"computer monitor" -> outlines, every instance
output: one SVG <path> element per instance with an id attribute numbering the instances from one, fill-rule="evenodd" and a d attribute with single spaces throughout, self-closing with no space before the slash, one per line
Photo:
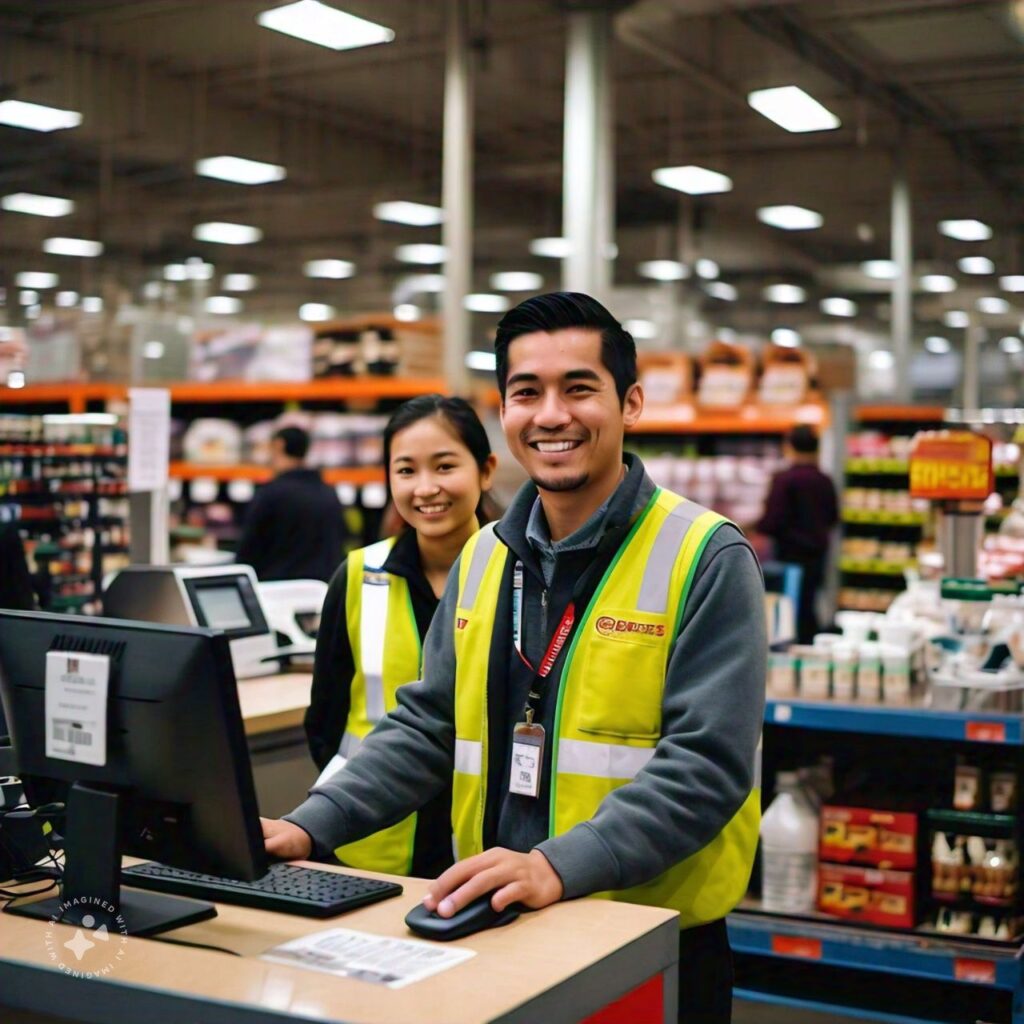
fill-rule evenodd
<path id="1" fill-rule="evenodd" d="M 122 854 L 158 860 L 184 869 L 247 880 L 263 877 L 267 864 L 234 674 L 226 634 L 213 629 L 33 612 L 0 611 L 0 691 L 14 747 L 17 770 L 32 806 L 56 800 L 66 803 L 65 868 L 60 898 L 8 908 L 11 913 L 70 921 L 98 907 L 133 934 L 151 934 L 215 915 L 213 905 L 119 887 Z M 105 709 L 90 705 L 89 693 L 103 690 L 95 678 L 108 668 Z M 105 713 L 106 743 L 101 745 L 99 721 Z"/>

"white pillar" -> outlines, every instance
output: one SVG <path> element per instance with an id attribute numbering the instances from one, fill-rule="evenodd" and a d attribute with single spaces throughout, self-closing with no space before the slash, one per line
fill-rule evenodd
<path id="1" fill-rule="evenodd" d="M 895 156 L 891 202 L 891 258 L 896 267 L 896 274 L 892 283 L 891 322 L 897 400 L 903 402 L 911 401 L 910 367 L 912 347 L 913 321 L 913 258 L 910 195 L 903 155 L 901 151 Z"/>
<path id="2" fill-rule="evenodd" d="M 464 299 L 471 289 L 472 276 L 473 90 L 465 4 L 464 0 L 446 0 L 446 59 L 443 138 L 443 195 L 444 221 L 442 239 L 446 250 L 445 281 L 442 303 L 444 374 L 449 388 L 456 393 L 464 392 L 468 377 L 464 359 L 471 343 L 471 314 L 464 308 Z"/>
<path id="3" fill-rule="evenodd" d="M 971 312 L 964 337 L 962 377 L 963 385 L 962 404 L 964 411 L 976 411 L 980 405 L 980 361 L 981 347 L 985 337 L 985 331 L 977 315 Z"/>
<path id="4" fill-rule="evenodd" d="M 564 121 L 563 180 L 563 234 L 571 248 L 563 263 L 563 289 L 588 293 L 601 300 L 607 299 L 610 283 L 610 252 L 614 231 L 614 184 L 612 99 L 609 68 L 610 24 L 607 12 L 602 10 L 571 12 L 568 16 Z"/>

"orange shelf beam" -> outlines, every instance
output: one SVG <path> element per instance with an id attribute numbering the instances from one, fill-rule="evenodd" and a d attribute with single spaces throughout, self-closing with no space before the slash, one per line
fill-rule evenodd
<path id="1" fill-rule="evenodd" d="M 944 422 L 945 411 L 943 407 L 909 406 L 865 406 L 855 409 L 855 418 L 859 423 L 882 422 Z"/>
<path id="2" fill-rule="evenodd" d="M 815 402 L 787 408 L 747 404 L 734 411 L 708 410 L 689 404 L 667 407 L 649 406 L 630 434 L 698 434 L 785 433 L 801 422 L 821 426 L 828 423 L 828 408 Z"/>
<path id="3" fill-rule="evenodd" d="M 256 483 L 265 482 L 271 478 L 272 472 L 269 467 L 256 465 L 207 465 L 185 462 L 170 462 L 169 475 L 173 479 L 192 480 L 200 478 L 213 479 L 223 482 L 238 480 L 247 480 Z M 326 483 L 333 485 L 344 483 L 355 485 L 384 482 L 383 468 L 379 466 L 345 467 L 331 468 L 320 470 Z"/>

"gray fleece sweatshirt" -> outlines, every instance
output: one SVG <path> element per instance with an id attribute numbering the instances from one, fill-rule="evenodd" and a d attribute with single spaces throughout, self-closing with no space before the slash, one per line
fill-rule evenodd
<path id="1" fill-rule="evenodd" d="M 493 714 L 504 715 L 505 750 L 496 750 L 498 786 L 490 785 L 491 842 L 524 852 L 538 848 L 561 876 L 565 899 L 644 883 L 709 843 L 739 809 L 753 785 L 755 752 L 762 721 L 767 648 L 761 573 L 752 551 L 738 530 L 728 524 L 718 529 L 702 552 L 668 668 L 662 705 L 662 734 L 654 756 L 634 780 L 605 798 L 594 817 L 557 837 L 549 837 L 547 793 L 551 775 L 549 741 L 540 800 L 508 793 L 507 783 L 512 727 L 521 717 L 522 699 L 530 680 L 511 644 L 511 625 L 495 630 L 495 643 L 506 646 L 507 675 L 502 684 L 508 696 L 504 706 L 491 704 Z M 285 818 L 309 832 L 318 855 L 395 823 L 435 795 L 452 776 L 454 748 L 454 616 L 459 566 L 454 567 L 424 645 L 424 679 L 400 688 L 397 708 L 380 722 L 342 772 L 311 792 L 307 800 Z M 524 566 L 523 649 L 537 665 L 576 581 L 594 559 L 599 544 L 622 538 L 655 490 L 638 457 L 625 456 L 628 473 L 609 502 L 573 535 L 553 545 L 538 526 L 536 487 L 525 484 L 498 526 L 498 534 Z M 556 694 L 547 693 L 539 716 L 551 735 Z M 561 673 L 561 658 L 548 680 L 553 691 Z"/>

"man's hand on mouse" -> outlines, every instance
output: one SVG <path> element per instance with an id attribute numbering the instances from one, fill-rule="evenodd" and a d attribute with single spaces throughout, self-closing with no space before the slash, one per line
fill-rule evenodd
<path id="1" fill-rule="evenodd" d="M 309 834 L 298 826 L 284 820 L 263 818 L 260 819 L 266 852 L 272 856 L 286 860 L 305 859 L 312 854 L 312 840 Z"/>
<path id="2" fill-rule="evenodd" d="M 500 911 L 516 902 L 532 909 L 539 909 L 559 901 L 563 894 L 563 884 L 558 874 L 540 851 L 534 850 L 527 854 L 496 847 L 455 864 L 432 883 L 423 901 L 428 910 L 437 912 L 440 917 L 448 918 L 477 898 L 497 889 L 491 901 L 493 909 Z"/>

